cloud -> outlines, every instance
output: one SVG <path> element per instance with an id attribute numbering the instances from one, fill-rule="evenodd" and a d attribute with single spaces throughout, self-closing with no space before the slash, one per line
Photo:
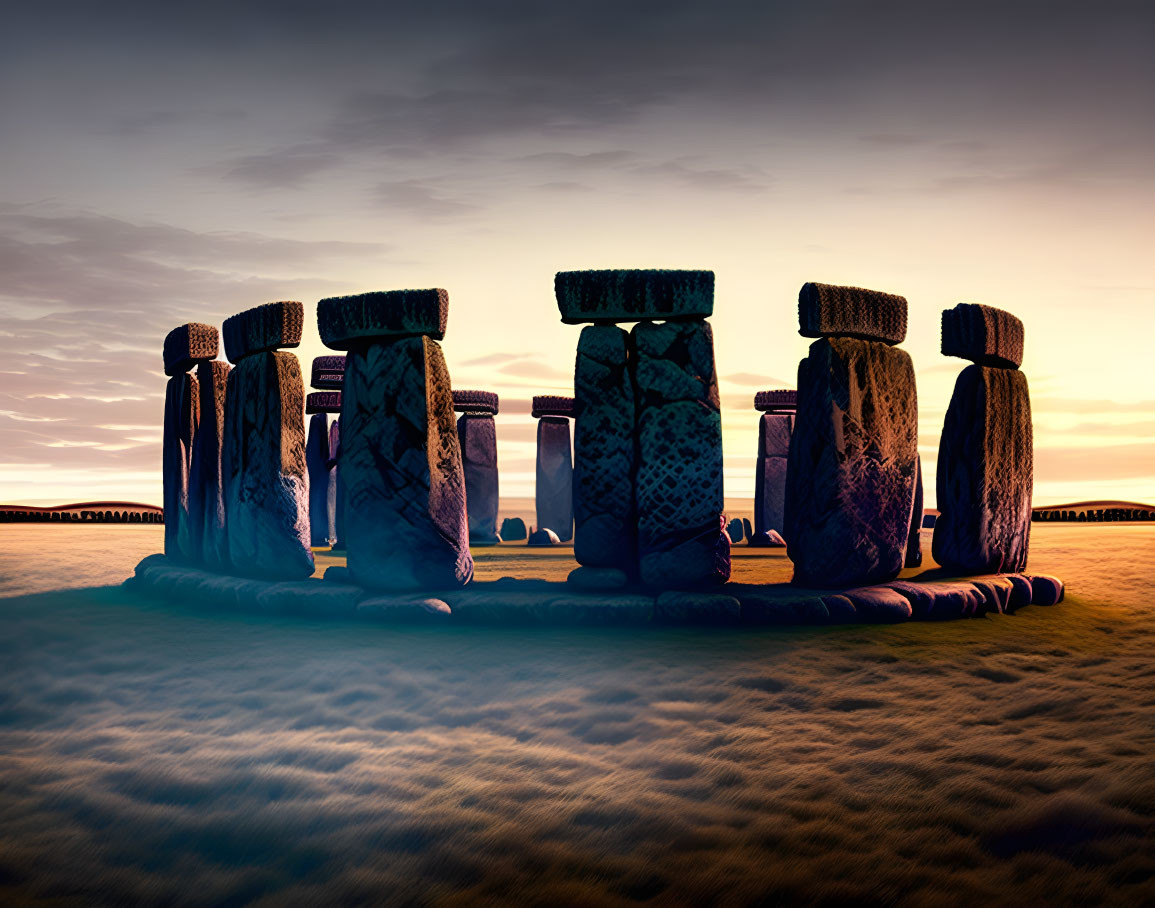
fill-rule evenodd
<path id="1" fill-rule="evenodd" d="M 455 217 L 470 214 L 476 211 L 477 207 L 446 196 L 440 191 L 419 180 L 401 180 L 379 182 L 371 192 L 377 202 L 387 208 L 434 218 Z"/>
<path id="2" fill-rule="evenodd" d="M 199 170 L 232 182 L 242 183 L 259 190 L 278 190 L 298 188 L 310 178 L 335 167 L 340 163 L 340 156 L 329 152 L 292 147 L 261 154 L 255 154 L 228 159 Z"/>

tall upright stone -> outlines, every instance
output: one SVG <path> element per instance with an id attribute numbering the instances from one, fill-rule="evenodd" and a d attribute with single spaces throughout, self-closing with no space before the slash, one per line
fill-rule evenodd
<path id="1" fill-rule="evenodd" d="M 818 337 L 799 366 L 796 416 L 788 456 L 785 510 L 785 535 L 796 583 L 816 587 L 853 587 L 894 579 L 903 567 L 908 541 L 917 472 L 917 394 L 911 358 L 895 346 L 905 337 L 907 315 L 905 298 L 857 288 L 805 283 L 799 295 L 800 334 Z"/>
<path id="2" fill-rule="evenodd" d="M 570 397 L 538 395 L 533 397 L 531 415 L 539 420 L 537 432 L 535 501 L 537 526 L 552 529 L 563 543 L 573 538 L 573 466 L 570 421 L 574 413 L 574 399 Z"/>
<path id="3" fill-rule="evenodd" d="M 337 481 L 335 469 L 335 459 L 330 448 L 330 435 L 329 414 L 340 414 L 341 391 L 319 391 L 308 394 L 306 398 L 306 414 L 309 418 L 306 448 L 306 462 L 309 479 L 309 510 L 311 543 L 314 547 L 331 546 L 336 538 L 336 511 Z"/>
<path id="4" fill-rule="evenodd" d="M 358 584 L 384 590 L 437 589 L 464 585 L 472 578 L 473 564 L 468 545 L 465 482 L 448 372 L 437 340 L 444 337 L 448 311 L 448 294 L 441 289 L 380 292 L 319 301 L 318 324 L 322 341 L 332 349 L 346 350 L 340 437 L 340 496 L 343 500 L 348 568 Z"/>
<path id="5" fill-rule="evenodd" d="M 169 378 L 166 388 L 162 451 L 162 470 L 165 522 L 165 553 L 171 557 L 197 561 L 201 556 L 201 518 L 194 499 L 190 499 L 193 482 L 193 451 L 200 420 L 200 392 L 198 379 L 188 371 L 214 359 L 219 352 L 219 336 L 216 327 L 199 323 L 190 323 L 174 329 L 165 337 L 163 348 L 164 371 Z"/>
<path id="6" fill-rule="evenodd" d="M 200 404 L 200 423 L 194 441 L 191 466 L 190 511 L 196 532 L 199 557 L 204 564 L 218 570 L 226 570 L 229 566 L 222 460 L 227 384 L 231 368 L 226 361 L 200 362 L 197 369 Z"/>
<path id="7" fill-rule="evenodd" d="M 762 413 L 759 423 L 758 451 L 755 480 L 755 517 L 754 532 L 748 544 L 757 547 L 780 547 L 785 524 L 785 496 L 788 455 L 796 408 L 797 392 L 793 390 L 772 390 L 759 392 L 755 395 L 754 408 Z"/>
<path id="8" fill-rule="evenodd" d="M 452 391 L 454 409 L 462 414 L 456 422 L 462 459 L 466 494 L 470 544 L 478 546 L 494 545 L 502 541 L 498 532 L 499 488 L 495 418 L 499 407 L 498 395 L 491 392 L 470 390 Z"/>
<path id="9" fill-rule="evenodd" d="M 923 479 L 921 467 L 921 457 L 916 457 L 916 484 L 911 516 L 908 532 L 908 538 L 904 564 L 905 568 L 916 568 L 921 566 L 923 558 L 921 540 L 921 532 L 924 509 L 924 496 Z"/>
<path id="10" fill-rule="evenodd" d="M 281 349 L 300 345 L 304 310 L 300 302 L 276 302 L 253 308 L 226 320 L 223 327 L 226 355 L 235 366 L 228 378 L 222 463 L 229 558 L 235 572 L 267 578 L 286 579 L 309 577 L 314 569 L 310 537 L 303 380 L 296 356 Z"/>
<path id="11" fill-rule="evenodd" d="M 720 518 L 724 509 L 720 400 L 714 361 L 712 330 L 706 321 L 699 320 L 637 324 L 632 331 L 637 402 L 636 423 L 637 451 L 636 490 L 640 579 L 651 586 L 683 587 L 723 582 L 729 577 L 728 544 L 724 568 L 719 561 L 719 542 L 725 536 Z"/>
<path id="12" fill-rule="evenodd" d="M 1033 430 L 1027 377 L 1020 371 L 1024 335 L 1022 321 L 1005 311 L 983 305 L 961 304 L 942 313 L 942 353 L 973 362 L 960 373 L 946 414 L 939 451 L 936 483 L 938 514 L 931 547 L 936 561 L 948 570 L 963 574 L 1017 572 L 1027 566 L 1033 484 Z"/>
<path id="13" fill-rule="evenodd" d="M 575 375 L 574 509 L 575 517 L 575 556 L 582 566 L 616 568 L 656 586 L 690 586 L 724 581 L 729 575 L 728 539 L 721 527 L 722 495 L 720 420 L 711 331 L 704 319 L 713 313 L 713 273 L 707 271 L 613 270 L 561 272 L 555 277 L 555 291 L 563 323 L 593 322 L 580 335 Z M 628 336 L 616 322 L 640 322 Z"/>

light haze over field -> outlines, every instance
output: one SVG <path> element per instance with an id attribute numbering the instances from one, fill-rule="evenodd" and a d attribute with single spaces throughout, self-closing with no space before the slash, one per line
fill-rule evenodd
<path id="1" fill-rule="evenodd" d="M 758 389 L 791 385 L 807 342 L 797 335 L 796 292 L 805 280 L 861 285 L 907 295 L 920 401 L 920 444 L 932 507 L 935 452 L 953 381 L 965 363 L 938 355 L 939 311 L 962 300 L 1004 307 L 1023 318 L 1036 431 L 1036 505 L 1088 498 L 1155 499 L 1155 382 L 1151 377 L 1155 179 L 1155 14 L 1147 3 L 467 3 L 385 4 L 209 3 L 169 7 L 119 3 L 32 5 L 6 11 L 0 58 L 0 499 L 25 502 L 120 498 L 159 502 L 163 334 L 185 320 L 213 322 L 267 300 L 317 298 L 374 289 L 446 286 L 452 303 L 445 349 L 455 387 L 497 390 L 504 404 L 498 424 L 503 494 L 532 495 L 534 444 L 528 397 L 570 389 L 578 328 L 561 325 L 551 289 L 555 270 L 604 267 L 709 267 L 718 274 L 714 326 L 723 410 L 728 498 L 752 495 L 757 418 L 750 401 Z M 310 316 L 301 360 L 323 352 Z"/>

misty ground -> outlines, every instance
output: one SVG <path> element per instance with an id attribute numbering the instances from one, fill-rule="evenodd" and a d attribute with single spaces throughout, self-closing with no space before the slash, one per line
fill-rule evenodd
<path id="1" fill-rule="evenodd" d="M 0 903 L 53 899 L 89 904 L 314 904 L 328 902 L 624 904 L 811 902 L 935 904 L 1148 903 L 1155 901 L 1155 608 L 1155 525 L 1034 525 L 1032 569 L 1064 577 L 1069 598 L 1060 606 L 947 624 L 752 630 L 410 629 L 215 612 L 136 598 L 116 588 L 14 596 L 50 583 L 112 582 L 156 544 L 158 528 L 45 529 L 90 537 L 42 537 L 18 526 L 0 532 L 0 675 Z"/>

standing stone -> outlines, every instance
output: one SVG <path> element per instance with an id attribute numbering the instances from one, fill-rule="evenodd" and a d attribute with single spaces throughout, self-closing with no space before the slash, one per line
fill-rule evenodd
<path id="1" fill-rule="evenodd" d="M 193 443 L 190 495 L 190 512 L 197 531 L 199 558 L 208 566 L 220 570 L 228 569 L 228 549 L 222 467 L 222 452 L 229 364 L 222 361 L 201 362 L 197 369 L 200 403 L 200 423 Z"/>
<path id="2" fill-rule="evenodd" d="M 921 459 L 919 456 L 916 460 L 916 483 L 905 558 L 904 563 L 905 568 L 916 568 L 922 565 L 921 531 L 924 508 L 924 499 L 923 480 L 921 466 Z"/>
<path id="3" fill-rule="evenodd" d="M 330 348 L 347 349 L 343 390 L 339 470 L 350 575 L 361 585 L 382 590 L 434 589 L 465 585 L 473 576 L 473 562 L 469 551 L 465 483 L 448 373 L 440 347 L 431 337 L 444 335 L 449 300 L 444 290 L 386 292 L 322 300 L 318 305 L 318 323 L 322 340 Z"/>
<path id="4" fill-rule="evenodd" d="M 306 449 L 306 461 L 309 478 L 309 508 L 311 543 L 314 547 L 331 545 L 336 537 L 336 478 L 332 453 L 330 449 L 330 429 L 328 423 L 328 413 L 340 413 L 341 391 L 311 392 L 306 399 L 306 414 L 310 416 Z"/>
<path id="5" fill-rule="evenodd" d="M 1031 501 L 1033 482 L 1033 433 L 1027 376 L 1015 369 L 975 365 L 967 366 L 958 377 L 946 416 L 939 451 L 936 485 L 939 516 L 935 524 L 932 546 L 934 558 L 942 567 L 960 574 L 1018 572 L 1026 566 L 1029 545 Z"/>
<path id="6" fill-rule="evenodd" d="M 334 479 L 335 498 L 334 515 L 334 541 L 331 548 L 336 551 L 343 551 L 347 548 L 346 541 L 344 513 L 344 491 L 339 464 L 340 456 L 340 418 L 333 421 L 329 428 L 329 463 Z"/>
<path id="7" fill-rule="evenodd" d="M 892 346 L 905 336 L 906 300 L 888 294 L 807 284 L 799 295 L 801 333 L 814 330 L 830 335 L 815 341 L 799 367 L 797 409 L 789 451 L 785 515 L 785 535 L 796 583 L 816 587 L 850 587 L 892 580 L 903 567 L 909 534 L 917 470 L 917 398 L 913 366 L 908 353 Z"/>
<path id="8" fill-rule="evenodd" d="M 195 490 L 194 446 L 199 425 L 201 408 L 199 381 L 187 371 L 215 359 L 219 351 L 219 333 L 215 327 L 200 323 L 190 323 L 175 328 L 166 335 L 163 345 L 164 372 L 171 377 L 167 385 L 163 430 L 162 473 L 165 516 L 165 551 L 169 556 L 195 561 L 200 559 L 203 520 Z"/>
<path id="9" fill-rule="evenodd" d="M 277 349 L 300 344 L 304 310 L 300 302 L 279 302 L 257 307 L 226 320 L 224 330 L 226 353 L 235 365 L 228 379 L 222 460 L 229 558 L 235 572 L 267 578 L 292 579 L 310 576 L 315 569 L 310 544 L 303 381 L 297 356 Z"/>
<path id="10" fill-rule="evenodd" d="M 640 576 L 643 582 L 655 586 L 682 587 L 727 581 L 729 560 L 727 545 L 724 575 L 720 575 L 719 543 L 725 536 L 720 519 L 724 506 L 720 403 L 714 363 L 712 329 L 704 320 L 637 324 L 632 331 L 637 407 L 636 417 L 637 445 L 636 490 Z"/>
<path id="11" fill-rule="evenodd" d="M 189 496 L 192 448 L 199 423 L 199 389 L 196 377 L 185 372 L 172 376 L 167 383 L 163 435 L 163 486 L 165 521 L 165 552 L 169 557 L 196 560 L 199 554 L 194 543 L 189 506 Z"/>
<path id="12" fill-rule="evenodd" d="M 539 419 L 537 435 L 535 501 L 537 525 L 554 530 L 562 542 L 573 539 L 573 461 L 571 451 L 570 417 L 574 411 L 574 398 L 552 396 L 535 396 L 532 400 L 532 416 Z"/>
<path id="13" fill-rule="evenodd" d="M 637 550 L 634 487 L 635 447 L 634 442 L 635 408 L 634 386 L 628 365 L 629 334 L 615 325 L 593 325 L 583 328 L 578 343 L 574 385 L 575 403 L 573 490 L 575 558 L 582 566 L 620 568 L 632 576 L 637 570 Z"/>
<path id="14" fill-rule="evenodd" d="M 457 424 L 465 484 L 470 544 L 480 546 L 495 545 L 501 541 L 498 531 L 499 485 L 495 419 L 499 404 L 498 395 L 481 391 L 453 391 L 454 409 L 462 413 Z"/>
<path id="15" fill-rule="evenodd" d="M 759 438 L 755 482 L 755 530 L 749 545 L 762 547 L 779 546 L 785 523 L 785 495 L 788 454 L 793 427 L 797 396 L 794 390 L 760 391 L 755 397 L 755 408 L 763 412 L 759 425 Z"/>

